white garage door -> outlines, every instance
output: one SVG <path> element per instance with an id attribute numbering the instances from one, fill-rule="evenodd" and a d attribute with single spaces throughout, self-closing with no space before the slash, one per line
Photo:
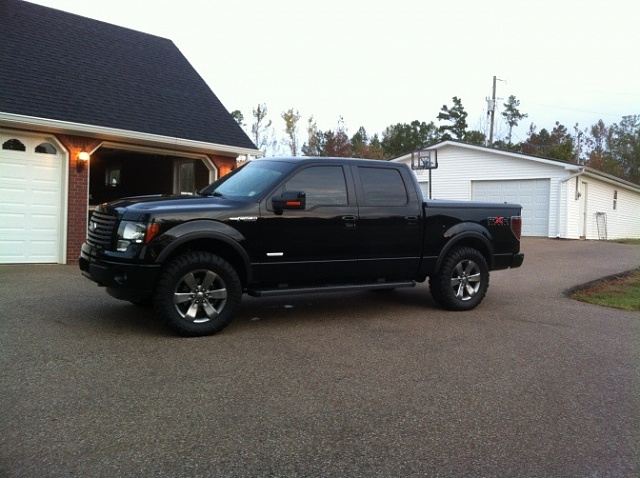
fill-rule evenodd
<path id="1" fill-rule="evenodd" d="M 49 142 L 35 138 L 18 137 L 2 133 L 0 137 L 0 263 L 55 263 L 62 262 L 62 216 L 63 212 L 62 201 L 63 156 L 61 151 Z"/>
<path id="2" fill-rule="evenodd" d="M 481 201 L 520 203 L 523 208 L 522 212 L 523 222 L 522 232 L 523 236 L 548 236 L 549 214 L 549 203 L 550 181 L 546 179 L 538 179 L 534 180 L 492 181 L 472 181 L 472 199 Z"/>

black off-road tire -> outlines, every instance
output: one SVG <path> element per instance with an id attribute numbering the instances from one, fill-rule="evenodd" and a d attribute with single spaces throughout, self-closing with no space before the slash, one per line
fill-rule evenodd
<path id="1" fill-rule="evenodd" d="M 471 247 L 458 247 L 449 252 L 443 261 L 438 272 L 431 276 L 429 283 L 432 296 L 436 303 L 445 309 L 457 311 L 471 310 L 480 304 L 484 298 L 489 286 L 489 270 L 485 257 L 477 250 Z"/>
<path id="2" fill-rule="evenodd" d="M 157 315 L 173 330 L 182 336 L 202 336 L 215 334 L 227 326 L 231 321 L 241 300 L 242 288 L 238 274 L 228 262 L 212 253 L 198 251 L 187 253 L 176 258 L 164 267 L 159 279 L 154 299 L 154 308 Z"/>

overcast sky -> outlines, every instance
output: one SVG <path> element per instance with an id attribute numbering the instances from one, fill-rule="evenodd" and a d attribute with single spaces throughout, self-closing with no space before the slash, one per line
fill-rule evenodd
<path id="1" fill-rule="evenodd" d="M 511 94 L 521 101 L 520 110 L 530 116 L 522 122 L 514 140 L 524 139 L 530 123 L 550 131 L 558 120 L 572 132 L 576 122 L 582 130 L 601 119 L 607 124 L 619 122 L 623 115 L 640 114 L 640 3 L 636 0 L 583 1 L 535 0 L 460 0 L 456 2 L 420 0 L 183 0 L 171 2 L 156 0 L 31 0 L 32 2 L 171 39 L 230 111 L 239 109 L 251 124 L 251 110 L 259 103 L 265 103 L 278 131 L 284 127 L 279 114 L 292 107 L 302 114 L 301 130 L 312 114 L 321 130 L 335 129 L 341 115 L 350 135 L 363 125 L 369 134 L 380 133 L 389 125 L 417 120 L 439 124 L 436 118 L 443 104 L 452 105 L 452 96 L 458 96 L 468 114 L 469 128 L 488 131 L 486 98 L 491 96 L 493 75 L 497 76 L 498 118 L 504 102 Z M 497 138 L 507 133 L 505 125 L 496 123 Z"/>

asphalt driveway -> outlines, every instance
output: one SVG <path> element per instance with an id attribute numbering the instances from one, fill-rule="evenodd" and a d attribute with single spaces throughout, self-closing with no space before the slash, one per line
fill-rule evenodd
<path id="1" fill-rule="evenodd" d="M 462 477 L 637 477 L 640 473 L 640 314 L 592 306 L 568 299 L 562 292 L 575 285 L 640 266 L 640 247 L 613 243 L 528 239 L 524 240 L 525 263 L 521 269 L 493 273 L 488 296 L 478 309 L 462 314 L 437 309 L 425 285 L 388 293 L 363 292 L 264 299 L 245 298 L 237 319 L 218 336 L 188 339 L 171 336 L 149 311 L 108 297 L 102 289 L 80 276 L 76 266 L 1 266 L 0 276 L 0 477 L 295 477 L 301 476 Z"/>

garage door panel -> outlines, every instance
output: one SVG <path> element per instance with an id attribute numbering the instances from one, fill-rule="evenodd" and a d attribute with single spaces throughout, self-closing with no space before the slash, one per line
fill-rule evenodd
<path id="1" fill-rule="evenodd" d="M 2 171 L 2 175 L 3 179 L 21 181 L 25 181 L 27 176 L 27 166 L 22 164 L 18 164 L 14 162 L 5 162 L 3 158 Z"/>
<path id="2" fill-rule="evenodd" d="M 58 200 L 58 192 L 53 192 L 37 191 L 31 193 L 31 198 L 29 202 L 34 209 L 34 212 L 41 211 L 50 211 L 55 212 L 59 209 Z"/>
<path id="3" fill-rule="evenodd" d="M 3 263 L 16 263 L 20 262 L 20 258 L 24 255 L 24 242 L 17 240 L 8 240 L 0 239 L 0 249 L 2 253 L 0 257 Z"/>
<path id="4" fill-rule="evenodd" d="M 0 247 L 2 250 L 2 263 L 9 264 L 25 263 L 24 258 L 27 254 L 30 258 L 29 263 L 48 263 L 57 261 L 57 255 L 51 252 L 57 245 L 57 239 L 50 241 L 40 241 L 35 243 L 31 241 L 0 241 Z"/>
<path id="5" fill-rule="evenodd" d="M 34 223 L 30 230 L 33 231 L 37 231 L 43 233 L 57 234 L 58 217 L 54 214 L 32 214 L 32 218 Z"/>
<path id="6" fill-rule="evenodd" d="M 521 204 L 523 208 L 522 212 L 523 222 L 522 232 L 524 236 L 548 236 L 549 212 L 549 201 L 550 181 L 546 179 L 539 179 L 535 180 L 508 180 L 472 181 L 472 198 L 476 200 L 496 202 L 507 202 Z"/>
<path id="7" fill-rule="evenodd" d="M 518 196 L 514 195 L 506 195 L 504 196 L 498 196 L 497 199 L 500 202 L 519 203 L 520 202 L 520 198 Z"/>
<path id="8" fill-rule="evenodd" d="M 53 239 L 49 240 L 40 240 L 31 242 L 31 254 L 41 260 L 44 258 L 52 259 L 51 251 L 52 247 L 57 243 L 54 237 Z"/>
<path id="9" fill-rule="evenodd" d="M 7 237 L 14 237 L 19 238 L 19 234 L 24 231 L 24 223 L 26 219 L 26 214 L 17 212 L 5 212 L 0 214 L 0 222 L 3 226 L 0 226 L 0 237 L 6 238 Z"/>

